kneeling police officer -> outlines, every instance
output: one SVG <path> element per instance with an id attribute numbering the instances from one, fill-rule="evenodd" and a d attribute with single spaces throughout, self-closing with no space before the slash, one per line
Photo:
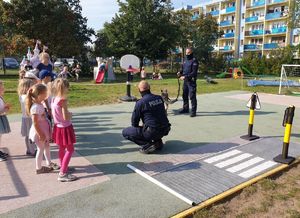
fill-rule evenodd
<path id="1" fill-rule="evenodd" d="M 131 120 L 132 126 L 127 128 L 123 129 L 122 133 L 125 138 L 141 146 L 140 153 L 148 154 L 157 150 L 161 150 L 163 147 L 162 137 L 168 135 L 170 129 L 170 125 L 169 121 L 165 112 L 164 104 L 163 100 L 161 96 L 152 94 L 150 91 L 150 85 L 145 81 L 141 81 L 138 86 L 139 91 L 142 97 L 139 101 L 137 101 L 133 112 Z M 141 119 L 143 123 L 143 126 L 138 126 Z"/>

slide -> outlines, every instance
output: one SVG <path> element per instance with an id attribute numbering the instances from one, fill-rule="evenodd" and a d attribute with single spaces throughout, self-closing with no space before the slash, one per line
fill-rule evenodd
<path id="1" fill-rule="evenodd" d="M 243 69 L 244 74 L 251 75 L 249 76 L 254 76 L 254 74 L 245 67 L 243 66 L 241 66 L 242 71 Z"/>
<path id="2" fill-rule="evenodd" d="M 231 73 L 225 72 L 219 74 L 218 75 L 217 73 L 216 78 L 227 78 L 231 77 Z"/>
<path id="3" fill-rule="evenodd" d="M 105 72 L 104 68 L 103 70 L 99 70 L 99 72 L 98 73 L 95 81 L 97 82 L 95 83 L 102 83 L 104 79 Z"/>

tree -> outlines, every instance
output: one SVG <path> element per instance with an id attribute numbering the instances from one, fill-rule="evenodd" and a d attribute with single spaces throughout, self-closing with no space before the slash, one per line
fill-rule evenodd
<path id="1" fill-rule="evenodd" d="M 138 0 L 130 0 L 122 1 L 118 0 L 119 6 L 120 6 L 119 13 L 113 18 L 111 23 L 106 23 L 104 26 L 104 31 L 109 39 L 109 47 L 114 55 L 115 56 L 119 57 L 125 54 L 130 53 L 134 54 L 141 58 L 145 57 L 153 61 L 157 59 L 161 59 L 166 58 L 170 49 L 175 47 L 177 27 L 171 20 L 172 14 L 172 9 L 170 1 L 166 0 L 146 0 L 142 1 Z"/>
<path id="2" fill-rule="evenodd" d="M 85 44 L 89 42 L 90 38 L 93 33 L 93 30 L 87 27 L 87 19 L 81 16 L 82 9 L 79 0 L 11 0 L 10 3 L 1 3 L 4 7 L 5 12 L 4 16 L 5 24 L 12 27 L 12 31 L 16 34 L 21 35 L 25 38 L 32 40 L 39 39 L 49 47 L 52 54 L 65 57 L 72 56 L 81 56 L 86 50 Z"/>
<path id="3" fill-rule="evenodd" d="M 194 21 L 194 24 L 195 28 L 193 29 L 192 36 L 192 44 L 194 48 L 194 52 L 201 62 L 208 62 L 211 56 L 211 51 L 212 53 L 213 49 L 212 45 L 216 43 L 217 39 L 224 33 L 218 31 L 218 25 L 215 19 L 210 15 L 204 16 L 202 13 L 198 19 Z"/>
<path id="4" fill-rule="evenodd" d="M 95 57 L 105 57 L 114 56 L 109 48 L 109 39 L 105 31 L 104 30 L 100 30 L 96 35 L 96 41 L 94 42 L 95 46 L 94 51 L 93 53 Z"/>
<path id="5" fill-rule="evenodd" d="M 290 26 L 293 28 L 300 28 L 300 0 L 295 0 L 291 2 L 291 7 Z"/>
<path id="6" fill-rule="evenodd" d="M 183 61 L 185 51 L 185 47 L 186 48 L 191 45 L 192 39 L 192 34 L 194 27 L 193 23 L 192 22 L 192 13 L 188 10 L 183 9 L 174 13 L 173 17 L 173 21 L 176 25 L 178 29 L 177 40 L 177 44 L 182 50 L 182 59 Z"/>

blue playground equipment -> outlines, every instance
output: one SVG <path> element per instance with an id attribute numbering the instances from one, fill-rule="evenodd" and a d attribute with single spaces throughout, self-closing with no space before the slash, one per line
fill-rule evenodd
<path id="1" fill-rule="evenodd" d="M 248 86 L 252 87 L 259 86 L 278 86 L 280 85 L 280 81 L 274 80 L 248 80 Z M 296 87 L 300 87 L 300 83 L 292 80 L 287 80 L 289 81 L 282 81 L 281 84 L 283 86 Z"/>

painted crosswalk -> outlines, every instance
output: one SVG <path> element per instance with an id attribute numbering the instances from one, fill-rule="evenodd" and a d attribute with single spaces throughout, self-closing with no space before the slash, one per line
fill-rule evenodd
<path id="1" fill-rule="evenodd" d="M 219 155 L 217 155 L 211 158 L 209 158 L 205 160 L 203 160 L 207 163 L 212 163 L 228 158 L 237 154 L 243 153 L 241 151 L 237 150 L 233 150 Z"/>
<path id="2" fill-rule="evenodd" d="M 238 156 L 225 161 L 223 161 L 215 165 L 216 167 L 223 168 L 227 166 L 231 165 L 235 163 L 237 163 L 243 160 L 252 156 L 252 154 L 244 153 L 246 154 L 242 154 Z"/>
<path id="3" fill-rule="evenodd" d="M 243 177 L 244 178 L 248 178 L 257 174 L 271 167 L 272 167 L 277 164 L 278 163 L 276 163 L 272 161 L 268 161 L 266 162 L 265 162 L 246 171 L 239 174 L 239 176 Z"/>
<path id="4" fill-rule="evenodd" d="M 240 150 L 235 149 L 230 151 L 220 154 L 214 156 L 206 159 L 203 161 L 209 164 L 213 164 L 214 166 L 225 170 L 228 172 L 238 175 L 238 176 L 246 179 L 256 175 L 262 172 L 275 166 L 277 163 L 273 161 L 269 160 L 265 160 L 264 158 L 248 153 L 240 151 Z"/>
<path id="5" fill-rule="evenodd" d="M 264 160 L 265 159 L 258 157 L 254 157 L 256 158 L 253 158 L 249 160 L 234 166 L 227 169 L 228 172 L 234 173 L 244 169 L 251 166 Z"/>

